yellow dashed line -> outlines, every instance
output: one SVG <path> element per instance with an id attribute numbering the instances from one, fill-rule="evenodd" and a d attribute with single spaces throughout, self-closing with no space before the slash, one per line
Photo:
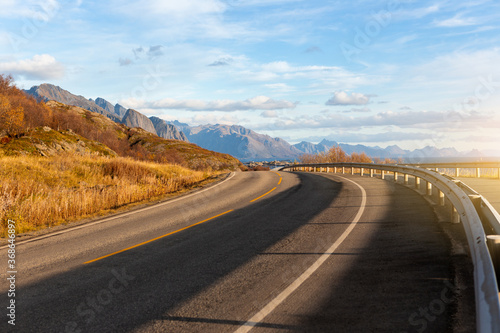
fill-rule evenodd
<path id="1" fill-rule="evenodd" d="M 274 188 L 262 195 L 250 201 L 251 202 L 253 202 L 267 195 L 276 189 L 276 187 L 274 187 Z"/>
<path id="2" fill-rule="evenodd" d="M 234 210 L 229 210 L 225 212 L 209 218 L 191 225 L 166 234 L 152 239 L 135 245 L 115 252 L 86 262 L 84 264 L 92 263 L 93 262 L 112 256 L 138 247 L 152 242 L 157 240 L 174 234 L 179 232 L 190 228 L 203 223 L 221 216 L 231 212 Z"/>
<path id="3" fill-rule="evenodd" d="M 188 226 L 166 234 L 152 239 L 135 245 L 115 252 L 109 254 L 92 260 L 86 262 L 83 264 L 87 264 L 121 253 L 130 250 L 157 240 L 174 234 L 187 229 L 224 215 L 233 211 L 234 210 L 229 210 L 225 212 L 214 216 L 204 220 Z M 256 201 L 274 191 L 278 187 L 274 187 L 269 191 L 262 195 L 250 201 L 251 202 Z M 278 183 L 279 186 L 282 181 L 282 177 L 279 173 L 272 171 L 280 177 Z"/>

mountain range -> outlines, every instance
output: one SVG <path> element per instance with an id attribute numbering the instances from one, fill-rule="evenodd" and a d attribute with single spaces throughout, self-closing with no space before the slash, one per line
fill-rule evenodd
<path id="1" fill-rule="evenodd" d="M 157 121 L 154 125 L 152 120 L 135 110 L 131 109 L 127 109 L 118 104 L 114 105 L 100 97 L 95 100 L 86 98 L 82 96 L 72 94 L 68 91 L 56 86 L 49 84 L 42 84 L 23 91 L 26 93 L 44 101 L 54 100 L 61 103 L 80 107 L 103 115 L 118 123 L 124 124 L 129 127 L 138 127 L 166 139 L 171 139 L 175 140 L 188 141 L 186 137 L 174 126 L 162 121 Z"/>
<path id="2" fill-rule="evenodd" d="M 466 157 L 481 157 L 481 153 L 477 151 L 462 153 L 453 148 L 446 148 L 440 149 L 429 146 L 411 151 L 402 149 L 396 145 L 383 148 L 377 146 L 353 145 L 331 141 L 325 139 L 316 144 L 304 141 L 293 145 L 280 138 L 273 138 L 238 125 L 209 124 L 205 125 L 193 126 L 177 121 L 166 121 L 157 117 L 148 117 L 135 110 L 126 108 L 118 104 L 114 105 L 103 98 L 89 99 L 82 96 L 75 95 L 57 86 L 49 84 L 42 84 L 24 91 L 28 94 L 45 101 L 52 100 L 66 104 L 80 107 L 103 115 L 118 123 L 124 124 L 129 127 L 138 127 L 166 139 L 188 141 L 196 144 L 203 148 L 231 155 L 243 161 L 298 159 L 303 153 L 314 154 L 328 151 L 332 147 L 338 145 L 348 154 L 365 152 L 369 157 L 388 158 L 403 158 L 410 161 L 419 161 L 423 158 Z"/>

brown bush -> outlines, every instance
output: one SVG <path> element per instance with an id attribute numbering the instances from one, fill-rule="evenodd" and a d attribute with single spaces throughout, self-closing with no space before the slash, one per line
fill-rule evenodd
<path id="1" fill-rule="evenodd" d="M 23 109 L 20 105 L 16 107 L 12 106 L 8 98 L 2 94 L 0 94 L 0 129 L 5 130 L 8 136 L 13 137 L 18 135 L 22 133 L 24 129 L 24 114 Z"/>

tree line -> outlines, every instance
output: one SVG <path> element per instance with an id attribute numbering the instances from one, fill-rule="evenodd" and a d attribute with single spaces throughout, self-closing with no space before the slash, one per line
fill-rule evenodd
<path id="1" fill-rule="evenodd" d="M 403 162 L 401 158 L 397 160 L 392 159 L 388 158 L 383 159 L 376 157 L 372 158 L 368 156 L 365 152 L 358 153 L 354 152 L 349 155 L 338 145 L 331 147 L 327 152 L 321 152 L 314 154 L 304 154 L 299 157 L 300 162 L 306 164 L 329 163 L 340 163 L 344 162 L 361 163 L 391 164 L 401 163 Z"/>

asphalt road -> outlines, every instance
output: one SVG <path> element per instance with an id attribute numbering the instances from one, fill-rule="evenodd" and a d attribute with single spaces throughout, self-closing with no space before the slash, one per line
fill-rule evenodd
<path id="1" fill-rule="evenodd" d="M 0 332 L 236 332 L 415 332 L 446 332 L 450 330 L 458 299 L 448 241 L 426 201 L 412 190 L 394 183 L 367 177 L 281 172 L 247 172 L 234 174 L 230 179 L 203 192 L 86 227 L 36 241 L 17 245 L 16 250 L 16 326 L 7 325 L 8 288 L 5 271 L 1 269 L 0 307 L 3 311 Z M 1 249 L 0 256 L 7 267 L 7 249 Z"/>

